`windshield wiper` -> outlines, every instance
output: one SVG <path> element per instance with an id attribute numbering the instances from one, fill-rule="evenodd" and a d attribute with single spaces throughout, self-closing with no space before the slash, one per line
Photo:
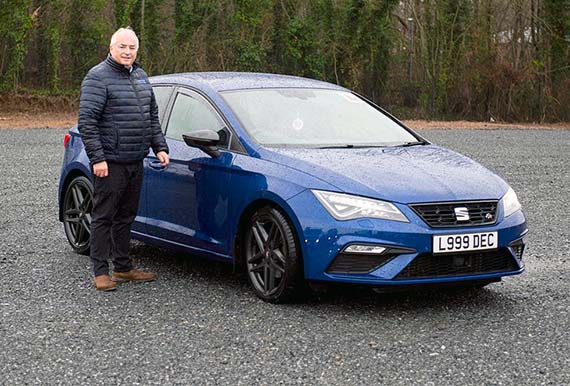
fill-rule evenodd
<path id="1" fill-rule="evenodd" d="M 407 142 L 403 144 L 402 144 L 398 146 L 405 147 L 420 145 L 425 145 L 428 143 L 425 141 L 413 141 L 411 142 Z"/>
<path id="2" fill-rule="evenodd" d="M 356 147 L 352 144 L 342 144 L 340 145 L 332 145 L 317 147 L 317 149 L 333 149 L 348 148 L 352 148 Z"/>
<path id="3" fill-rule="evenodd" d="M 325 146 L 317 147 L 317 149 L 335 149 L 352 148 L 356 148 L 360 149 L 363 148 L 382 148 L 387 146 L 385 145 L 380 145 L 376 144 L 364 145 L 344 144 L 342 145 L 329 145 Z"/>

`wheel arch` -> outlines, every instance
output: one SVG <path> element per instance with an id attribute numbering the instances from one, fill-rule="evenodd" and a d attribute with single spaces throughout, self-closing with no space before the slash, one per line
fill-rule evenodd
<path id="1" fill-rule="evenodd" d="M 265 197 L 254 200 L 247 205 L 242 212 L 237 223 L 236 229 L 233 240 L 234 270 L 240 270 L 242 265 L 242 252 L 241 240 L 246 228 L 247 223 L 250 217 L 259 209 L 266 206 L 270 206 L 280 211 L 289 222 L 293 229 L 300 256 L 301 263 L 304 267 L 303 250 L 300 237 L 301 233 L 301 226 L 293 211 L 285 201 Z M 304 272 L 304 268 L 300 271 Z"/>

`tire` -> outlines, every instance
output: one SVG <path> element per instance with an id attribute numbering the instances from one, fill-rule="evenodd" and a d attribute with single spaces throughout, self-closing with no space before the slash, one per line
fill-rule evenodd
<path id="1" fill-rule="evenodd" d="M 66 189 L 63 204 L 63 216 L 64 230 L 69 243 L 75 252 L 84 255 L 88 255 L 90 248 L 90 240 L 91 230 L 90 232 L 93 193 L 93 187 L 91 181 L 82 175 L 73 179 Z"/>
<path id="2" fill-rule="evenodd" d="M 250 218 L 242 238 L 243 254 L 243 263 L 250 284 L 257 296 L 263 300 L 272 303 L 281 303 L 289 301 L 300 294 L 304 285 L 302 260 L 294 229 L 284 215 L 278 210 L 272 207 L 267 206 L 257 210 Z"/>

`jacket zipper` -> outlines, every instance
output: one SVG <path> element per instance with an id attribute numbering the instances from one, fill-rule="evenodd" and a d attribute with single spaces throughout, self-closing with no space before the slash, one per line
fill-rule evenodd
<path id="1" fill-rule="evenodd" d="M 141 122 L 143 122 L 143 146 L 146 142 L 147 129 L 144 123 L 145 121 L 143 112 L 142 111 L 140 96 L 135 83 L 133 79 L 134 75 L 133 75 L 136 70 L 133 70 L 133 72 L 129 74 L 129 79 L 135 93 L 137 99 L 137 103 L 140 115 L 141 115 Z"/>

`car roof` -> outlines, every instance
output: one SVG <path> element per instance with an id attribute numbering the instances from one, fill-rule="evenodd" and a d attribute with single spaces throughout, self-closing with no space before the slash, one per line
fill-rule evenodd
<path id="1" fill-rule="evenodd" d="M 154 76 L 149 79 L 153 83 L 180 84 L 201 89 L 208 88 L 217 92 L 235 90 L 267 88 L 313 88 L 347 90 L 342 87 L 331 83 L 300 77 L 294 76 L 263 73 L 235 72 L 194 72 L 192 73 L 180 73 Z"/>

